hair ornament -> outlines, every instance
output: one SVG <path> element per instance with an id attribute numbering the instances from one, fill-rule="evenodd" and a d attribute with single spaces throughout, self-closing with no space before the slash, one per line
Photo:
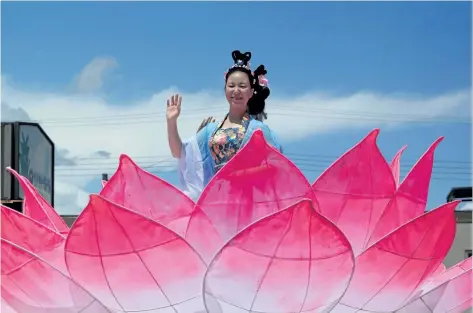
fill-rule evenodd
<path id="1" fill-rule="evenodd" d="M 258 77 L 258 81 L 261 86 L 263 86 L 268 87 L 269 83 L 269 82 L 265 75 L 259 75 Z"/>

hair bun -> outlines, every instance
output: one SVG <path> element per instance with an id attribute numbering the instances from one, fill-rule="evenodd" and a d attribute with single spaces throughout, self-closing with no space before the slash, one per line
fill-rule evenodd
<path id="1" fill-rule="evenodd" d="M 270 89 L 268 87 L 264 86 L 262 86 L 257 92 L 257 96 L 264 101 L 265 100 L 269 97 L 270 93 Z"/>
<path id="2" fill-rule="evenodd" d="M 251 115 L 257 115 L 263 112 L 265 107 L 265 102 L 264 100 L 260 98 L 255 94 L 249 100 L 247 105 L 248 109 L 248 113 Z"/>
<path id="3" fill-rule="evenodd" d="M 251 52 L 248 52 L 242 53 L 238 50 L 234 50 L 232 53 L 232 57 L 235 64 L 239 63 L 240 62 L 244 65 L 248 65 L 248 63 L 251 59 Z"/>
<path id="4" fill-rule="evenodd" d="M 265 75 L 267 74 L 267 70 L 266 70 L 264 65 L 260 65 L 254 72 L 255 77 L 256 76 Z"/>
<path id="5" fill-rule="evenodd" d="M 269 97 L 270 93 L 270 89 L 268 87 L 262 86 L 256 90 L 255 91 L 255 92 L 251 98 L 248 101 L 247 108 L 248 106 L 248 113 L 251 115 L 257 115 L 263 113 L 264 113 L 265 105 L 265 100 Z"/>

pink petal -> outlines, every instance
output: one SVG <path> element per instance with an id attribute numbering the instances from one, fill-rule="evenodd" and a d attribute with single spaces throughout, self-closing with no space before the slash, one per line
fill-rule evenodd
<path id="1" fill-rule="evenodd" d="M 119 167 L 116 172 L 105 185 L 100 193 L 103 198 L 141 214 L 165 225 L 174 220 L 190 214 L 193 210 L 194 206 L 194 202 L 179 190 L 163 180 L 143 170 L 126 155 L 121 155 Z"/>
<path id="2" fill-rule="evenodd" d="M 303 200 L 288 208 L 266 217 L 251 225 L 239 233 L 222 248 L 210 265 L 204 283 L 204 296 L 208 307 L 220 307 L 222 312 L 322 312 L 337 302 L 347 288 L 353 271 L 354 257 L 347 239 L 333 224 L 313 209 L 311 201 Z"/>
<path id="3" fill-rule="evenodd" d="M 442 262 L 432 275 L 434 276 L 439 275 L 446 271 L 446 268 L 444 264 Z"/>
<path id="4" fill-rule="evenodd" d="M 347 152 L 324 172 L 312 185 L 319 204 L 321 213 L 335 224 L 347 236 L 353 249 L 355 256 L 362 252 L 369 236 L 386 206 L 396 191 L 396 186 L 389 166 L 380 151 L 376 143 L 379 130 L 374 130 L 359 143 Z"/>
<path id="5" fill-rule="evenodd" d="M 5 239 L 39 256 L 53 266 L 61 270 L 65 270 L 64 255 L 64 249 L 65 237 L 35 220 L 16 211 L 2 205 L 1 208 L 1 238 Z M 23 265 L 10 256 L 3 256 L 9 262 L 17 262 L 17 266 Z"/>
<path id="6" fill-rule="evenodd" d="M 400 165 L 401 157 L 403 153 L 407 146 L 403 146 L 396 154 L 392 161 L 390 165 L 392 173 L 396 183 L 396 186 L 399 186 L 400 180 Z"/>
<path id="7" fill-rule="evenodd" d="M 367 246 L 371 245 L 375 242 L 382 238 L 395 229 L 413 219 L 423 214 L 426 206 L 430 181 L 433 165 L 434 153 L 436 148 L 443 139 L 443 136 L 434 142 L 409 172 L 399 187 L 394 197 L 386 207 L 371 236 Z"/>
<path id="8" fill-rule="evenodd" d="M 295 165 L 266 142 L 261 130 L 256 130 L 247 144 L 216 174 L 206 187 L 196 205 L 203 210 L 224 240 L 228 240 L 239 231 L 259 219 L 289 206 L 304 198 L 308 198 L 316 202 L 315 198 L 309 182 Z"/>
<path id="9" fill-rule="evenodd" d="M 206 267 L 199 255 L 189 246 L 185 240 L 164 226 L 146 217 L 112 203 L 99 196 L 92 195 L 89 203 L 72 227 L 66 243 L 66 264 L 72 278 L 90 291 L 108 307 L 112 309 L 127 312 L 195 312 L 203 309 L 202 296 L 202 282 Z"/>
<path id="10" fill-rule="evenodd" d="M 2 298 L 1 299 L 1 307 L 0 312 L 5 313 L 18 313 Z"/>
<path id="11" fill-rule="evenodd" d="M 23 313 L 61 313 L 65 312 L 70 313 L 74 312 L 89 313 L 102 313 L 109 312 L 93 297 L 86 291 L 71 280 L 57 269 L 38 256 L 2 238 L 1 241 L 1 251 L 2 255 L 1 264 L 1 288 L 2 298 L 7 301 L 10 306 L 17 311 Z M 15 259 L 19 262 L 10 262 Z"/>
<path id="12" fill-rule="evenodd" d="M 199 254 L 208 265 L 211 260 L 222 246 L 223 246 L 224 242 L 212 223 L 202 210 L 197 207 L 190 216 L 178 220 L 166 226 L 183 237 Z"/>
<path id="13" fill-rule="evenodd" d="M 472 261 L 473 261 L 472 257 L 470 257 L 466 259 L 459 262 L 453 266 L 446 269 L 444 264 L 442 264 L 438 267 L 442 267 L 444 268 L 443 272 L 435 276 L 429 278 L 429 283 L 435 283 L 439 281 L 445 281 L 446 276 L 447 277 L 453 277 L 466 271 L 472 268 Z"/>
<path id="14" fill-rule="evenodd" d="M 460 313 L 472 307 L 472 285 L 473 281 L 472 268 L 472 258 L 463 261 L 439 275 L 435 277 L 435 280 L 431 280 L 422 286 L 421 294 L 413 299 L 414 300 L 396 313 L 439 313 L 456 312 Z"/>
<path id="15" fill-rule="evenodd" d="M 67 234 L 69 230 L 68 226 L 60 216 L 54 209 L 41 195 L 29 181 L 14 170 L 10 168 L 7 168 L 18 180 L 24 192 L 24 196 L 23 213 L 37 221 L 58 232 L 63 234 Z"/>
<path id="16" fill-rule="evenodd" d="M 214 254 L 224 243 L 204 213 L 198 208 L 194 210 L 194 202 L 179 190 L 165 181 L 143 170 L 126 155 L 121 155 L 119 168 L 109 181 L 104 183 L 104 187 L 100 195 L 108 200 L 159 222 L 186 239 L 198 252 L 206 261 L 210 261 Z M 194 229 L 194 225 L 199 225 L 199 229 Z"/>
<path id="17" fill-rule="evenodd" d="M 65 241 L 65 237 L 51 229 L 27 216 L 0 204 L 1 210 L 1 238 L 9 241 L 25 249 L 37 254 L 43 251 L 51 250 L 61 244 Z"/>
<path id="18" fill-rule="evenodd" d="M 404 305 L 411 295 L 438 267 L 449 251 L 455 235 L 456 224 L 454 210 L 459 202 L 450 202 L 413 220 L 397 229 L 362 253 L 356 260 L 355 271 L 349 287 L 340 303 L 349 307 L 375 312 L 391 312 L 400 308 Z"/>

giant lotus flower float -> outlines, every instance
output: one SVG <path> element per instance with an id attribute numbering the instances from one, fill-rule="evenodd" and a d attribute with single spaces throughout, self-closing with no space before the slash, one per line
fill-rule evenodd
<path id="1" fill-rule="evenodd" d="M 127 156 L 121 156 L 118 169 L 98 195 L 91 195 L 88 204 L 70 229 L 27 180 L 12 170 L 25 192 L 24 215 L 2 206 L 1 245 L 1 280 L 2 312 L 35 313 L 93 313 L 116 312 L 179 313 L 303 313 L 333 312 L 338 313 L 428 313 L 461 312 L 472 306 L 472 259 L 468 259 L 448 269 L 442 263 L 453 242 L 456 224 L 454 213 L 457 202 L 448 203 L 424 214 L 433 163 L 434 151 L 441 138 L 429 148 L 403 180 L 399 182 L 401 150 L 389 165 L 376 145 L 378 130 L 374 131 L 336 161 L 311 185 L 293 163 L 267 144 L 261 132 L 257 131 L 246 146 L 212 179 L 196 203 L 170 184 L 141 169 Z"/>

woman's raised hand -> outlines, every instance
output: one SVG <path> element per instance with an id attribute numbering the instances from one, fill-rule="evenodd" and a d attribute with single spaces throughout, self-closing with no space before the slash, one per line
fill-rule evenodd
<path id="1" fill-rule="evenodd" d="M 177 95 L 173 95 L 169 100 L 168 98 L 167 102 L 166 117 L 167 121 L 176 121 L 180 114 L 181 108 L 182 98 L 179 94 L 175 94 Z"/>

